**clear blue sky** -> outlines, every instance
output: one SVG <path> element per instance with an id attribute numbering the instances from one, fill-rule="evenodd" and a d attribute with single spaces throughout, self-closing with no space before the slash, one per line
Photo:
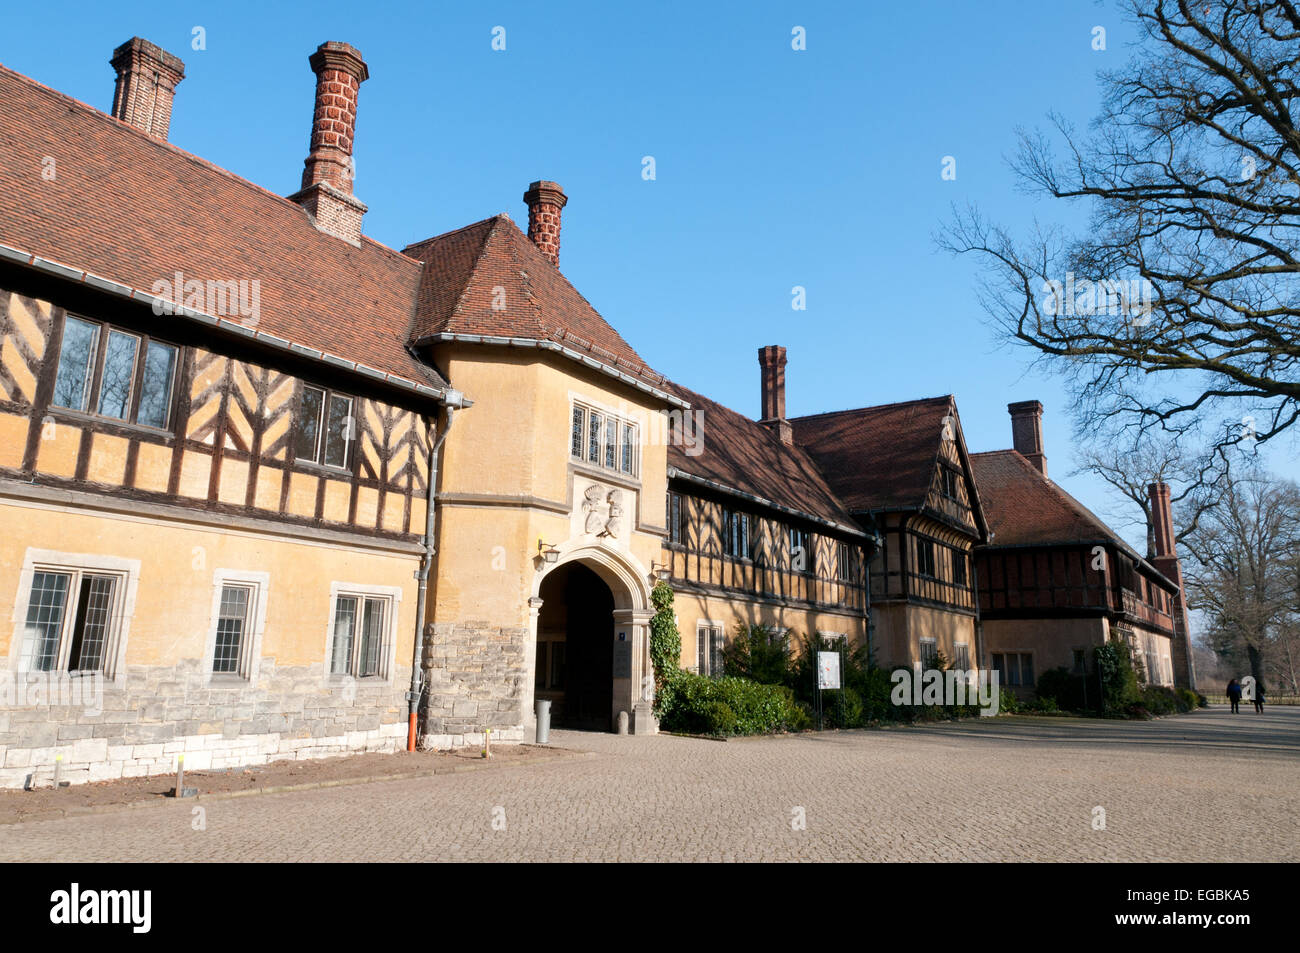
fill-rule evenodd
<path id="1" fill-rule="evenodd" d="M 535 178 L 555 179 L 567 190 L 561 254 L 562 271 L 654 368 L 752 417 L 759 413 L 758 346 L 776 343 L 789 348 L 787 407 L 792 416 L 954 392 L 972 451 L 1009 447 L 1008 401 L 1038 398 L 1046 405 L 1045 438 L 1051 474 L 1096 512 L 1114 512 L 1102 484 L 1074 476 L 1069 402 L 1060 380 L 1028 371 L 1031 354 L 996 340 L 975 300 L 976 262 L 939 252 L 932 239 L 953 205 L 975 201 L 991 218 L 1021 230 L 1036 216 L 1062 222 L 1065 209 L 1018 193 L 1004 158 L 1014 150 L 1016 126 L 1041 124 L 1050 109 L 1084 125 L 1098 109 L 1097 70 L 1121 65 L 1133 34 L 1110 2 L 716 3 L 435 3 L 61 2 L 7 3 L 0 13 L 0 63 L 107 111 L 113 91 L 112 48 L 137 34 L 186 61 L 171 126 L 171 142 L 282 195 L 297 190 L 308 143 L 314 83 L 306 58 L 324 40 L 344 40 L 361 49 L 372 75 L 360 92 L 356 194 L 369 205 L 365 232 L 395 248 L 503 211 L 526 223 L 522 192 Z M 807 311 L 791 310 L 791 288 L 807 288 Z M 943 156 L 956 158 L 956 181 L 940 178 Z M 806 28 L 807 50 L 790 49 L 794 26 Z M 1096 24 L 1107 29 L 1107 51 L 1091 49 Z M 656 181 L 641 179 L 645 155 L 656 160 Z M 505 27 L 506 51 L 491 49 L 495 26 Z M 191 48 L 195 26 L 205 29 L 206 50 Z"/>

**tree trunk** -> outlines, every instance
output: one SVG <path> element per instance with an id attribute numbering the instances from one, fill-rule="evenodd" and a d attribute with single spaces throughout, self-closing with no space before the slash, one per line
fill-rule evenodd
<path id="1" fill-rule="evenodd" d="M 1262 654 L 1257 646 L 1248 642 L 1246 647 L 1252 676 L 1254 677 L 1257 689 L 1261 691 L 1264 687 Z"/>

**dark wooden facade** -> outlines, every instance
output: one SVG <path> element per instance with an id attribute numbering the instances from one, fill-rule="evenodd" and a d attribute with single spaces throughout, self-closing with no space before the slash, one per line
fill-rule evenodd
<path id="1" fill-rule="evenodd" d="M 972 555 L 981 533 L 974 510 L 971 483 L 957 440 L 944 440 L 934 467 L 931 485 L 921 508 L 880 511 L 861 515 L 865 525 L 875 528 L 884 542 L 869 565 L 872 604 L 909 603 L 931 606 L 973 615 L 975 608 Z"/>
<path id="2" fill-rule="evenodd" d="M 670 481 L 668 508 L 669 536 L 664 552 L 674 589 L 761 599 L 802 606 L 862 612 L 867 604 L 862 564 L 866 552 L 862 540 L 849 534 L 829 535 L 826 526 L 794 516 L 767 512 L 741 499 L 703 493 L 698 486 L 682 481 Z M 737 519 L 745 522 L 748 547 L 740 545 L 735 528 Z"/>
<path id="3" fill-rule="evenodd" d="M 1119 622 L 1173 635 L 1173 599 L 1167 584 L 1125 552 L 1110 543 L 1097 542 L 1052 546 L 982 547 L 976 554 L 980 612 L 985 619 L 1039 618 L 1106 615 Z"/>

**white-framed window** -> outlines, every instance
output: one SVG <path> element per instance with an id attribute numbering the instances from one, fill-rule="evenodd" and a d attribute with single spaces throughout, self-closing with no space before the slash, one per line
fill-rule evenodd
<path id="1" fill-rule="evenodd" d="M 1013 687 L 1032 687 L 1035 681 L 1032 652 L 1001 652 L 992 654 L 993 669 L 998 672 L 1000 684 Z"/>
<path id="2" fill-rule="evenodd" d="M 325 665 L 327 677 L 369 679 L 391 681 L 395 654 L 397 616 L 402 593 L 399 587 L 334 583 L 331 587 L 330 612 L 327 634 Z"/>
<path id="3" fill-rule="evenodd" d="M 120 679 L 130 623 L 133 614 L 140 569 L 139 560 L 28 548 L 20 575 L 13 617 L 15 629 L 11 645 L 11 668 L 20 672 L 63 672 L 71 674 L 99 673 L 108 679 Z"/>
<path id="4" fill-rule="evenodd" d="M 702 620 L 697 623 L 697 669 L 699 674 L 713 677 L 720 676 L 723 672 L 722 650 L 725 643 L 723 622 L 714 620 Z"/>
<path id="5" fill-rule="evenodd" d="M 962 671 L 968 671 L 972 669 L 971 660 L 971 656 L 969 643 L 963 642 L 956 642 L 954 645 L 954 653 L 953 668 Z"/>
<path id="6" fill-rule="evenodd" d="M 296 459 L 345 470 L 349 465 L 349 447 L 354 437 L 353 398 L 304 383 L 301 388 L 295 447 Z"/>
<path id="7" fill-rule="evenodd" d="M 211 619 L 205 655 L 207 677 L 211 680 L 246 680 L 252 685 L 256 680 L 266 619 L 270 573 L 217 569 L 214 574 Z"/>
<path id="8" fill-rule="evenodd" d="M 846 637 L 846 633 L 824 630 L 817 630 L 817 635 L 824 639 L 828 645 L 834 648 L 838 648 L 842 645 L 847 646 Z"/>
<path id="9" fill-rule="evenodd" d="M 933 668 L 938 656 L 937 640 L 934 638 L 921 638 L 919 641 L 919 654 L 923 669 L 927 670 Z"/>
<path id="10" fill-rule="evenodd" d="M 574 402 L 571 409 L 570 444 L 570 455 L 572 459 L 636 478 L 639 474 L 640 427 L 635 422 L 586 404 Z"/>

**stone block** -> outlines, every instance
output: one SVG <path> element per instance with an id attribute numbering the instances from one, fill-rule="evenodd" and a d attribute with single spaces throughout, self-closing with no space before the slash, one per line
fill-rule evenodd
<path id="1" fill-rule="evenodd" d="M 84 739 L 73 742 L 70 760 L 78 762 L 94 763 L 106 761 L 108 744 L 106 739 Z"/>
<path id="2" fill-rule="evenodd" d="M 88 774 L 90 782 L 113 780 L 122 777 L 123 767 L 122 762 L 113 762 L 109 761 L 90 765 Z"/>
<path id="3" fill-rule="evenodd" d="M 213 752 L 210 750 L 185 751 L 185 768 L 187 771 L 196 770 L 206 770 L 213 767 Z"/>

